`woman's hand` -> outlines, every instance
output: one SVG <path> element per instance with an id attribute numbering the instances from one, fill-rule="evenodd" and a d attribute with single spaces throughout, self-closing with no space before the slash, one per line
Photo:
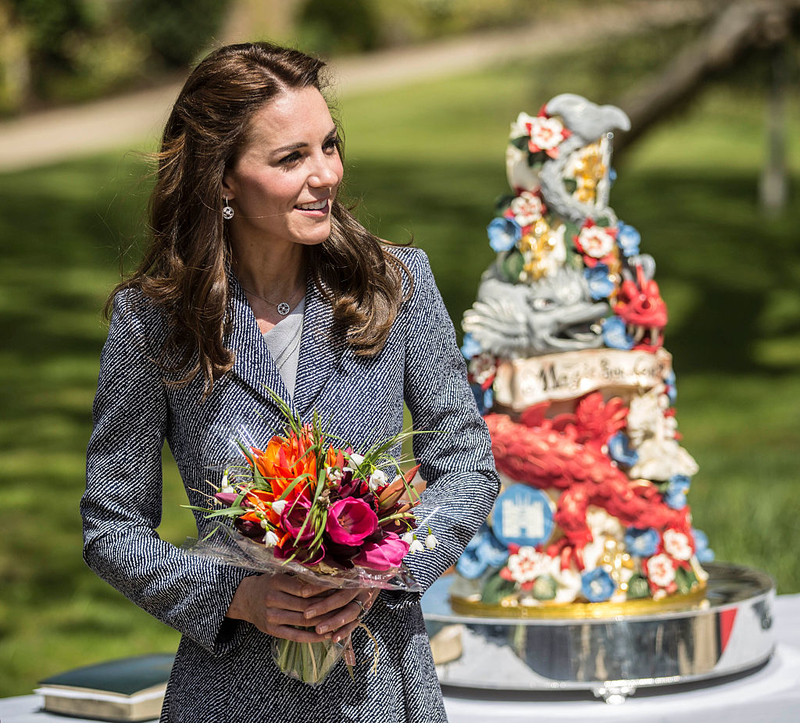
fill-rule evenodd
<path id="1" fill-rule="evenodd" d="M 237 589 L 226 614 L 229 618 L 244 620 L 251 623 L 264 633 L 280 638 L 301 642 L 318 642 L 331 638 L 336 642 L 344 641 L 358 625 L 362 614 L 371 606 L 379 591 L 374 589 L 350 588 L 340 590 L 303 581 L 289 574 L 280 573 L 271 575 L 263 574 L 244 578 Z"/>

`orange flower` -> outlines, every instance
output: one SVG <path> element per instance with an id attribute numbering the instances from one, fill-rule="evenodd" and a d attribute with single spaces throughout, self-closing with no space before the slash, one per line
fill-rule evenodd
<path id="1" fill-rule="evenodd" d="M 304 428 L 303 433 L 299 436 L 292 431 L 287 438 L 275 436 L 270 440 L 265 451 L 252 447 L 252 452 L 258 470 L 270 483 L 274 498 L 280 497 L 286 489 L 290 485 L 300 476 L 301 479 L 288 495 L 287 499 L 292 500 L 305 491 L 309 484 L 315 483 L 317 474 L 316 457 L 313 448 L 313 441 L 310 429 Z"/>

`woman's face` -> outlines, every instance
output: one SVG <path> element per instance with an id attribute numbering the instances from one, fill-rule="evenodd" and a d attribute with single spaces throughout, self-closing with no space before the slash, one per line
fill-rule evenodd
<path id="1" fill-rule="evenodd" d="M 226 171 L 223 181 L 224 192 L 235 211 L 235 216 L 228 222 L 234 242 L 262 242 L 313 245 L 325 241 L 329 237 L 331 205 L 343 175 L 337 132 L 325 101 L 318 89 L 287 90 L 255 113 L 250 123 L 245 143 L 234 164 Z"/>

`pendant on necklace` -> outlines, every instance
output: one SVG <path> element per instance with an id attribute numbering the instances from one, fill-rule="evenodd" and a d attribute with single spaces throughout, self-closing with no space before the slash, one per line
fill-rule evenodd
<path id="1" fill-rule="evenodd" d="M 277 305 L 277 310 L 280 315 L 284 316 L 288 315 L 291 309 L 289 303 L 283 302 Z"/>

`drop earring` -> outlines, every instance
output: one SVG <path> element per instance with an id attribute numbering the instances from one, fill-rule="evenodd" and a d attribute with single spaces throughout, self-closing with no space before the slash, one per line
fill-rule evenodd
<path id="1" fill-rule="evenodd" d="M 222 211 L 222 215 L 225 220 L 229 220 L 233 217 L 235 213 L 233 208 L 229 205 L 227 197 L 224 197 L 224 203 Z"/>

